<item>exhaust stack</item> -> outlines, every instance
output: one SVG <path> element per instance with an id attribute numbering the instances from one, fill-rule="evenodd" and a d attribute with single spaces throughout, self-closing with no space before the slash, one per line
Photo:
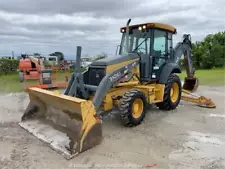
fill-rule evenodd
<path id="1" fill-rule="evenodd" d="M 131 21 L 131 20 L 130 18 L 127 22 L 126 29 L 126 45 L 127 55 L 129 52 L 129 25 Z"/>

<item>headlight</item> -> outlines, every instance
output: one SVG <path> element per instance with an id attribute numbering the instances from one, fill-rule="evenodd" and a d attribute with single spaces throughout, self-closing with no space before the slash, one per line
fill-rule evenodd
<path id="1" fill-rule="evenodd" d="M 141 31 L 142 29 L 141 25 L 138 29 Z"/>
<path id="2" fill-rule="evenodd" d="M 143 29 L 146 29 L 146 25 L 143 25 Z"/>

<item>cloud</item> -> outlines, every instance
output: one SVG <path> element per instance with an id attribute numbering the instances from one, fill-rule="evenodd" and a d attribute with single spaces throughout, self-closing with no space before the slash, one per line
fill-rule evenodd
<path id="1" fill-rule="evenodd" d="M 48 54 L 55 51 L 61 51 L 66 55 L 74 55 L 76 52 L 76 45 L 83 45 L 83 53 L 93 55 L 103 52 L 114 55 L 116 50 L 116 46 L 120 43 L 121 34 L 119 28 L 126 25 L 128 17 L 132 19 L 131 24 L 135 24 L 147 22 L 161 22 L 171 24 L 177 28 L 178 33 L 174 38 L 175 43 L 181 39 L 183 33 L 191 33 L 193 41 L 202 40 L 207 34 L 225 30 L 225 1 L 221 0 L 197 0 L 181 1 L 176 0 L 172 1 L 166 0 L 156 0 L 152 1 L 146 0 L 139 1 L 133 0 L 116 1 L 112 0 L 84 0 L 80 1 L 68 0 L 64 1 L 58 0 L 41 0 L 37 1 L 23 0 L 1 0 L 0 3 L 0 44 L 0 55 L 10 55 L 12 50 L 19 54 L 25 51 L 30 53 L 39 52 L 43 54 Z"/>
<path id="2" fill-rule="evenodd" d="M 102 0 L 84 0 L 80 1 L 68 0 L 64 1 L 60 0 L 41 0 L 37 1 L 23 0 L 6 0 L 0 2 L 0 7 L 1 5 L 2 10 L 12 12 L 30 14 L 36 13 L 39 14 L 57 14 L 59 13 L 63 14 L 67 14 L 69 15 L 75 13 L 88 13 L 99 14 L 103 13 L 105 14 L 117 11 L 119 11 L 128 7 L 134 8 L 136 6 L 141 2 L 134 0 L 129 0 L 119 1 L 115 2 L 114 0 L 106 0 L 108 1 Z"/>

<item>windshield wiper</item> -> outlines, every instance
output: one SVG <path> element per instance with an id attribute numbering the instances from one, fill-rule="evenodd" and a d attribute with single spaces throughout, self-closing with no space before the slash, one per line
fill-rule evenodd
<path id="1" fill-rule="evenodd" d="M 148 37 L 144 39 L 132 52 L 132 53 L 139 48 L 142 44 L 143 43 L 148 39 Z M 144 38 L 145 37 L 147 33 L 145 33 L 143 37 Z"/>

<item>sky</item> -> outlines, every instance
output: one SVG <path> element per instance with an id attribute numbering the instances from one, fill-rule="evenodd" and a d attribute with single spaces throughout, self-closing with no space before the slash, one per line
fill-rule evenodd
<path id="1" fill-rule="evenodd" d="M 104 52 L 109 55 L 115 55 L 117 45 L 119 45 L 121 37 L 120 28 L 124 26 L 129 18 L 132 18 L 130 25 L 148 22 L 160 22 L 170 24 L 176 27 L 178 32 L 174 37 L 174 44 L 182 39 L 182 34 L 189 33 L 192 35 L 192 41 L 201 41 L 207 34 L 214 33 L 225 30 L 225 0 L 145 0 L 57 0 L 0 0 L 0 56 L 6 55 L 10 56 L 13 50 L 16 56 L 25 53 L 33 54 L 35 51 L 44 55 L 57 51 L 63 52 L 65 56 L 76 56 L 76 46 L 82 46 L 82 55 L 87 55 L 92 56 Z"/>

